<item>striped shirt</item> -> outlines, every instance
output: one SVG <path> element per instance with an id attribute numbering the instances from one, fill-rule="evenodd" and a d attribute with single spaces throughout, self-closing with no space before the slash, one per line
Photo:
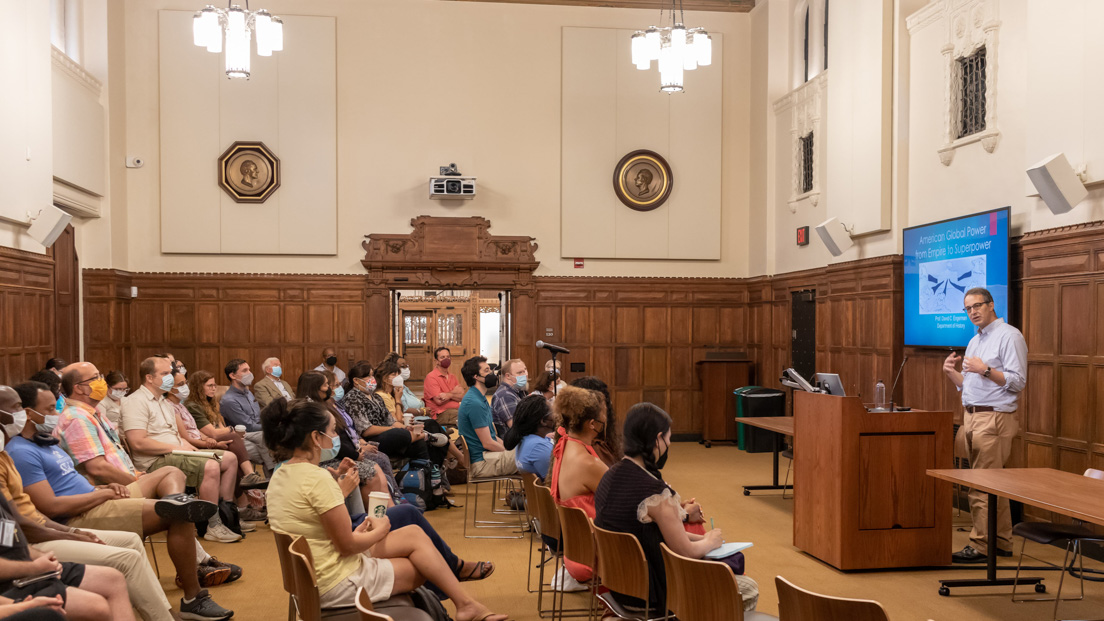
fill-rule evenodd
<path id="1" fill-rule="evenodd" d="M 73 400 L 66 400 L 67 406 L 60 416 L 54 434 L 60 441 L 60 445 L 73 459 L 78 466 L 102 455 L 111 466 L 132 476 L 136 474 L 134 464 L 123 448 L 117 428 L 111 421 L 99 415 L 97 411 L 87 404 Z"/>

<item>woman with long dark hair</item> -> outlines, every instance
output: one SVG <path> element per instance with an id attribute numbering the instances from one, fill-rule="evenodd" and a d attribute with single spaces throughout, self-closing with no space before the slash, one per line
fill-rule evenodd
<path id="1" fill-rule="evenodd" d="M 332 413 L 321 402 L 297 398 L 286 410 L 266 407 L 261 420 L 265 442 L 275 454 L 289 459 L 273 474 L 268 490 L 270 524 L 274 530 L 306 538 L 313 554 L 322 609 L 354 605 L 358 589 L 363 587 L 373 602 L 383 601 L 396 594 L 408 592 L 429 579 L 453 601 L 458 621 L 504 621 L 507 615 L 494 615 L 462 588 L 454 572 L 422 529 L 410 526 L 392 530 L 389 518 L 367 517 L 355 530 L 344 502 L 344 491 L 337 480 L 318 465 L 338 452 L 340 439 Z M 344 475 L 355 480 L 357 471 L 349 470 Z"/>
<path id="2" fill-rule="evenodd" d="M 595 525 L 603 529 L 633 534 L 639 541 L 648 561 L 650 596 L 648 608 L 654 614 L 662 614 L 666 596 L 666 580 L 660 543 L 664 543 L 675 553 L 691 558 L 700 559 L 723 543 L 720 530 L 716 529 L 700 534 L 689 532 L 685 522 L 687 514 L 679 495 L 663 480 L 661 472 L 667 461 L 671 444 L 671 419 L 665 411 L 652 403 L 639 403 L 630 408 L 625 419 L 622 435 L 625 457 L 609 469 L 601 481 L 595 494 Z M 742 556 L 729 564 L 740 568 L 736 580 L 743 598 L 745 610 L 754 610 L 758 598 L 758 587 L 754 580 L 742 574 Z M 625 606 L 644 608 L 645 602 L 614 592 L 614 597 Z"/>

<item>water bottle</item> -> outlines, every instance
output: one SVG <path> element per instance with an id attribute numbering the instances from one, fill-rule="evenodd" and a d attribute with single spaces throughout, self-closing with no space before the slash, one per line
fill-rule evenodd
<path id="1" fill-rule="evenodd" d="M 876 384 L 874 390 L 874 404 L 876 410 L 881 411 L 886 409 L 886 390 L 883 382 L 880 378 Z"/>

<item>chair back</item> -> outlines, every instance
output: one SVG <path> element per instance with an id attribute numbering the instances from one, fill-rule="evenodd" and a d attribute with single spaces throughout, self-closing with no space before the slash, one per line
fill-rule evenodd
<path id="1" fill-rule="evenodd" d="M 743 610 L 743 601 L 731 569 L 726 564 L 715 561 L 693 559 L 676 554 L 661 542 L 667 580 L 667 607 L 681 621 L 742 621 L 744 617 Z"/>
<path id="2" fill-rule="evenodd" d="M 601 529 L 591 522 L 597 558 L 595 572 L 604 586 L 615 592 L 639 599 L 645 602 L 649 602 L 649 581 L 647 560 L 640 544 L 634 535 Z"/>
<path id="3" fill-rule="evenodd" d="M 796 586 L 780 576 L 775 578 L 779 601 L 779 621 L 888 621 L 888 614 L 877 601 L 840 598 L 816 594 Z"/>
<path id="4" fill-rule="evenodd" d="M 290 558 L 294 569 L 295 584 L 294 591 L 299 617 L 303 621 L 321 621 L 322 617 L 319 592 L 317 586 L 317 579 L 313 565 L 313 558 L 307 540 L 301 536 L 296 536 L 289 547 Z"/>
<path id="5" fill-rule="evenodd" d="M 1084 476 L 1096 479 L 1104 480 L 1104 470 L 1089 468 L 1084 472 Z"/>
<path id="6" fill-rule="evenodd" d="M 293 540 L 292 536 L 279 531 L 273 530 L 274 538 L 278 553 L 283 582 L 283 587 L 286 592 L 290 594 L 294 594 L 295 582 L 294 570 L 289 548 Z"/>
<path id="7" fill-rule="evenodd" d="M 375 612 L 371 601 L 367 591 L 362 586 L 357 588 L 356 605 L 360 621 L 394 621 L 392 617 L 381 613 Z"/>
<path id="8" fill-rule="evenodd" d="M 555 503 L 552 497 L 550 489 L 546 486 L 534 485 L 534 498 L 537 503 L 537 515 L 539 522 L 540 530 L 542 535 L 559 541 L 561 537 L 561 527 L 558 514 L 555 508 Z"/>
<path id="9" fill-rule="evenodd" d="M 471 475 L 471 466 L 470 453 L 466 439 L 462 434 L 458 434 L 458 443 L 463 459 L 463 464 L 467 470 L 470 478 Z"/>
<path id="10" fill-rule="evenodd" d="M 595 549 L 593 535 L 590 526 L 590 520 L 585 511 L 580 508 L 557 505 L 556 508 L 562 533 L 564 556 L 573 561 L 591 567 L 595 565 Z"/>

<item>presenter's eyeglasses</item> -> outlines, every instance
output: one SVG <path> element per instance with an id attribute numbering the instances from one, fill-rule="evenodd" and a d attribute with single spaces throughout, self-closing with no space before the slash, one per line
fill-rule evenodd
<path id="1" fill-rule="evenodd" d="M 968 314 L 978 311 L 991 302 L 981 302 L 983 303 L 978 303 L 964 307 L 963 311 Z"/>

